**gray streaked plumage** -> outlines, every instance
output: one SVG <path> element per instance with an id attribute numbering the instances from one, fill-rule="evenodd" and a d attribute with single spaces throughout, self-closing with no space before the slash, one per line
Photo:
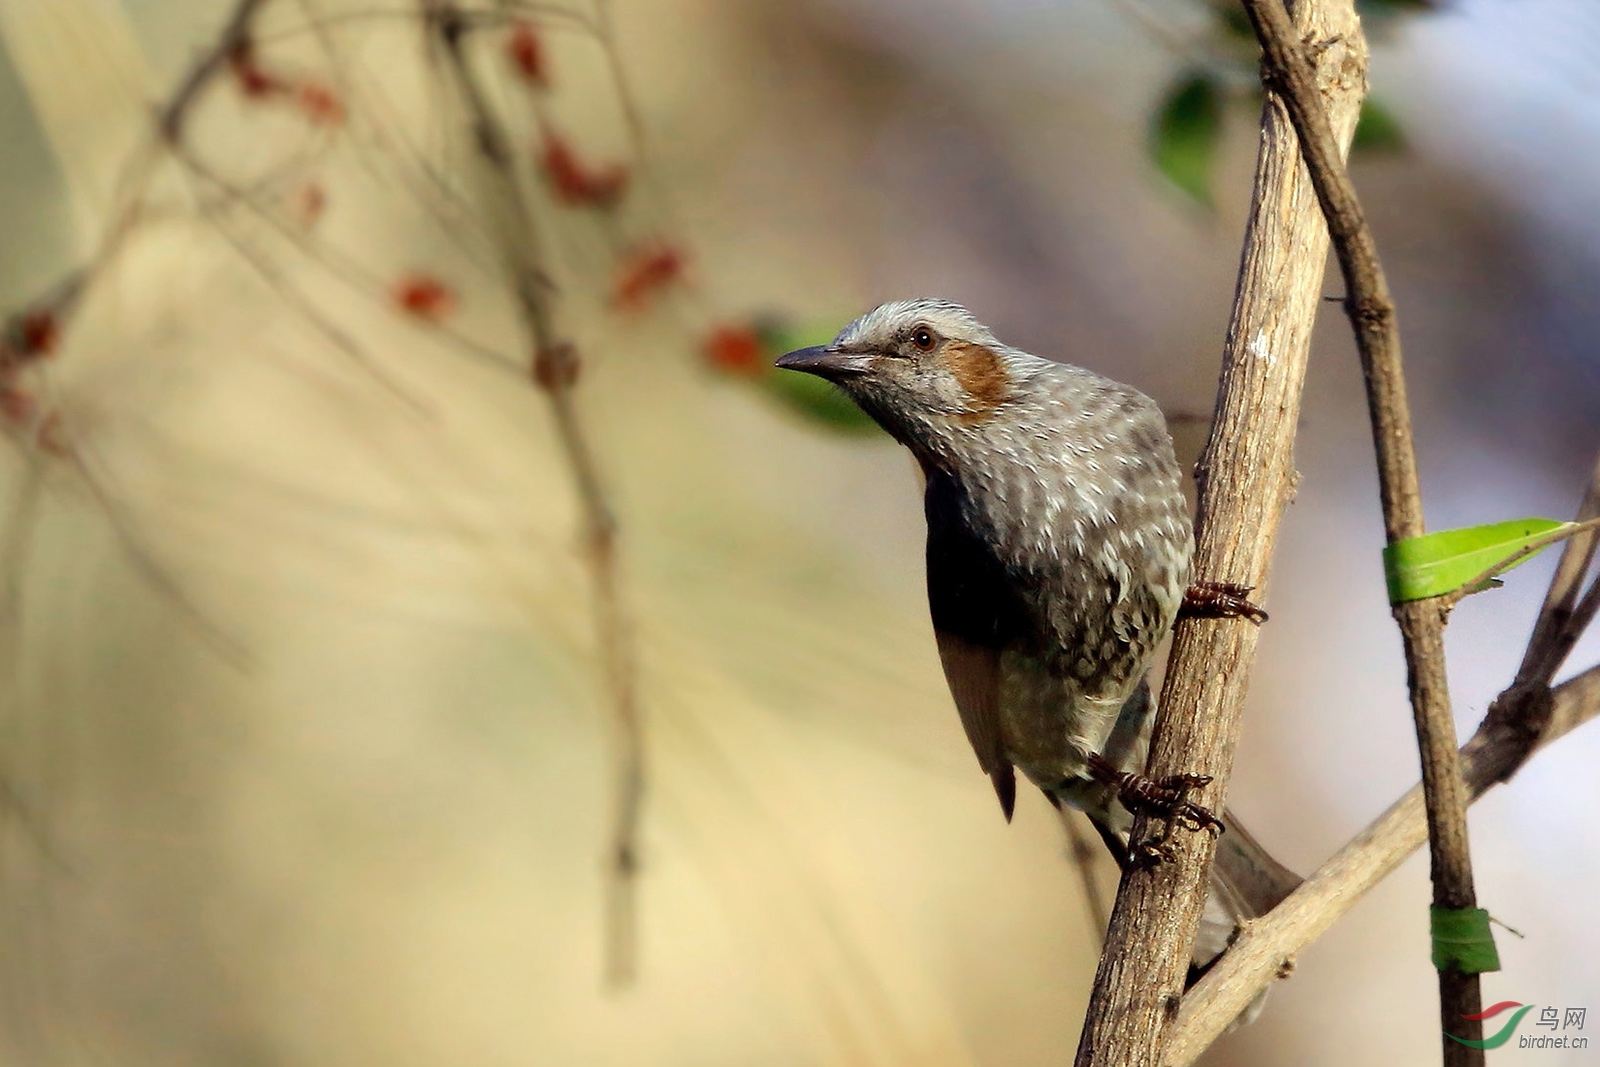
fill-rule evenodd
<path id="1" fill-rule="evenodd" d="M 1005 345 L 959 305 L 930 299 L 886 303 L 848 325 L 829 346 L 787 354 L 778 365 L 828 377 L 917 458 L 926 476 L 927 556 L 930 609 L 944 670 L 969 740 L 1010 818 L 1015 795 L 1014 766 L 1053 799 L 1083 808 L 1108 834 L 1125 839 L 1131 819 L 1111 787 L 1089 777 L 1089 760 L 1097 755 L 1122 771 L 1140 772 L 1144 766 L 1152 711 L 1146 680 L 1151 660 L 1170 630 L 1190 581 L 1192 524 L 1164 417 L 1148 396 L 1079 367 L 1052 362 Z M 1269 877 L 1241 877 L 1250 892 L 1215 892 L 1228 915 L 1260 914 L 1298 881 L 1241 832 L 1218 853 L 1221 878 L 1229 863 L 1259 864 Z"/>

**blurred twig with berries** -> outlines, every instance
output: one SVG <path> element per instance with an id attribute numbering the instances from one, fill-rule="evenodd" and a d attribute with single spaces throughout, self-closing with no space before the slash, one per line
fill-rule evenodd
<path id="1" fill-rule="evenodd" d="M 533 213 L 517 178 L 511 143 L 480 82 L 466 47 L 469 27 L 459 8 L 447 0 L 422 0 L 426 21 L 437 41 L 467 117 L 477 153 L 485 209 L 500 235 L 505 265 L 532 349 L 530 374 L 549 401 L 583 507 L 586 547 L 593 573 L 599 644 L 617 745 L 613 821 L 607 868 L 607 976 L 615 984 L 631 982 L 636 966 L 636 886 L 639 830 L 645 781 L 644 747 L 632 628 L 622 601 L 617 520 L 599 470 L 599 462 L 573 401 L 581 363 L 574 345 L 559 336 L 550 303 L 551 289 Z M 546 132 L 546 164 L 564 201 L 602 208 L 612 207 L 626 185 L 620 168 L 599 179 L 583 173 L 564 151 L 560 170 L 549 163 L 555 142 Z M 511 53 L 532 88 L 541 90 L 547 83 L 535 36 L 525 22 L 512 28 Z"/>
<path id="2" fill-rule="evenodd" d="M 387 14 L 411 20 L 455 101 L 454 132 L 465 132 L 475 200 L 468 201 L 417 147 L 384 125 L 388 116 L 374 101 L 361 99 L 337 53 L 329 21 L 312 5 L 275 5 L 272 0 L 236 0 L 217 34 L 155 114 L 153 135 L 124 171 L 117 209 L 84 267 L 4 321 L 0 334 L 0 421 L 26 451 L 61 457 L 83 470 L 76 445 L 57 411 L 39 399 L 37 375 L 59 349 L 71 319 L 132 234 L 155 215 L 144 192 L 163 162 L 175 163 L 186 198 L 172 215 L 192 213 L 216 229 L 290 310 L 308 320 L 337 349 L 417 410 L 422 408 L 369 352 L 364 338 L 339 323 L 249 236 L 230 231 L 230 218 L 242 216 L 286 250 L 318 263 L 358 294 L 474 359 L 502 362 L 500 347 L 457 328 L 464 291 L 436 270 L 409 267 L 386 276 L 314 232 L 329 209 L 330 194 L 309 168 L 318 151 L 346 135 L 388 152 L 392 178 L 411 185 L 451 240 L 489 244 L 522 322 L 522 377 L 545 396 L 581 508 L 604 693 L 615 740 L 611 829 L 606 862 L 607 980 L 626 984 L 635 973 L 635 899 L 646 760 L 633 638 L 619 556 L 618 523 L 593 442 L 575 403 L 580 365 L 577 349 L 562 333 L 555 304 L 558 291 L 541 213 L 567 210 L 597 219 L 611 262 L 608 276 L 594 283 L 608 308 L 638 314 L 684 279 L 686 254 L 677 242 L 632 237 L 616 216 L 633 183 L 629 164 L 588 160 L 546 106 L 556 80 L 540 22 L 550 19 L 598 43 L 614 76 L 620 74 L 606 10 L 589 15 L 548 5 L 499 0 L 487 5 L 424 0 Z M 227 159 L 205 157 L 191 136 L 199 111 L 213 103 L 299 124 L 310 148 L 242 181 Z M 509 102 L 535 116 L 533 140 L 513 136 L 500 81 L 504 72 L 522 99 Z M 276 50 L 308 39 L 324 53 L 325 70 Z M 141 567 L 182 604 L 184 600 L 156 563 Z M 622 110 L 636 140 L 639 121 L 621 83 Z M 114 501 L 90 481 L 101 504 Z"/>

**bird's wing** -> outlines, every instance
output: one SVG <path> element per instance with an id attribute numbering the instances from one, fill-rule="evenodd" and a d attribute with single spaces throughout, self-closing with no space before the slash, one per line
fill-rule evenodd
<path id="1" fill-rule="evenodd" d="M 980 766 L 992 781 L 1007 821 L 1011 819 L 1014 808 L 1016 791 L 1014 768 L 1005 755 L 999 725 L 998 708 L 999 650 L 983 648 L 945 631 L 936 629 L 935 634 L 944 671 L 968 738 L 977 755 Z"/>
<path id="2" fill-rule="evenodd" d="M 928 521 L 927 569 L 930 610 L 944 672 L 967 735 L 983 771 L 990 776 L 1008 822 L 1013 814 L 1016 790 L 1014 768 L 1006 756 L 1001 733 L 999 707 L 1001 651 L 1017 639 L 1024 620 L 1023 607 L 1003 567 L 981 537 L 972 532 L 963 518 L 959 485 L 946 477 L 931 475 L 924 503 Z"/>

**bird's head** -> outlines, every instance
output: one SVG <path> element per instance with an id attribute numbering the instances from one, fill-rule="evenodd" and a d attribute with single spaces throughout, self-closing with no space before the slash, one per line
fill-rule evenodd
<path id="1" fill-rule="evenodd" d="M 927 299 L 886 303 L 852 322 L 830 344 L 793 351 L 777 359 L 777 367 L 814 374 L 834 383 L 895 438 L 921 454 L 944 450 L 937 446 L 978 429 L 1018 395 L 1017 360 L 1022 355 L 1001 345 L 992 333 L 960 305 Z"/>

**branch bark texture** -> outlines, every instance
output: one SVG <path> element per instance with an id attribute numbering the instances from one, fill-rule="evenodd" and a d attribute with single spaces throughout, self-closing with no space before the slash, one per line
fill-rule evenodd
<path id="1" fill-rule="evenodd" d="M 1264 107 L 1252 208 L 1226 344 L 1215 421 L 1196 477 L 1200 487 L 1195 578 L 1263 586 L 1282 514 L 1295 488 L 1292 450 L 1311 335 L 1320 300 L 1329 236 L 1283 101 L 1270 92 Z M 1190 952 L 1204 899 L 1214 844 L 1206 834 L 1180 834 L 1173 842 L 1173 861 L 1130 868 L 1121 883 L 1077 1055 L 1078 1067 L 1160 1064 L 1163 1045 L 1178 1017 Z M 1209 775 L 1213 780 L 1195 799 L 1216 811 L 1222 808 L 1258 633 L 1254 625 L 1242 619 L 1185 619 L 1176 628 L 1147 771 L 1154 778 L 1181 773 Z M 1300 0 L 1295 13 L 1299 33 L 1330 42 L 1319 54 L 1315 77 L 1344 147 L 1349 145 L 1365 90 L 1366 47 L 1350 0 Z M 1145 840 L 1151 830 L 1141 818 L 1134 828 L 1135 840 Z"/>
<path id="2" fill-rule="evenodd" d="M 1426 533 L 1410 412 L 1406 397 L 1398 321 L 1376 245 L 1347 171 L 1303 40 L 1279 0 L 1242 0 L 1263 50 L 1263 82 L 1280 94 L 1298 134 L 1304 158 L 1328 224 L 1347 289 L 1345 305 L 1354 329 L 1364 374 L 1378 467 L 1385 530 L 1390 544 Z M 1396 604 L 1393 612 L 1402 634 L 1428 817 L 1434 907 L 1455 910 L 1477 907 L 1465 813 L 1467 803 L 1449 698 L 1443 634 L 1449 608 L 1437 600 Z M 1483 1064 L 1484 1050 L 1464 1046 L 1447 1035 L 1481 1040 L 1483 1023 L 1465 1017 L 1481 1012 L 1480 979 L 1451 963 L 1439 968 L 1441 1038 L 1446 1065 Z"/>

